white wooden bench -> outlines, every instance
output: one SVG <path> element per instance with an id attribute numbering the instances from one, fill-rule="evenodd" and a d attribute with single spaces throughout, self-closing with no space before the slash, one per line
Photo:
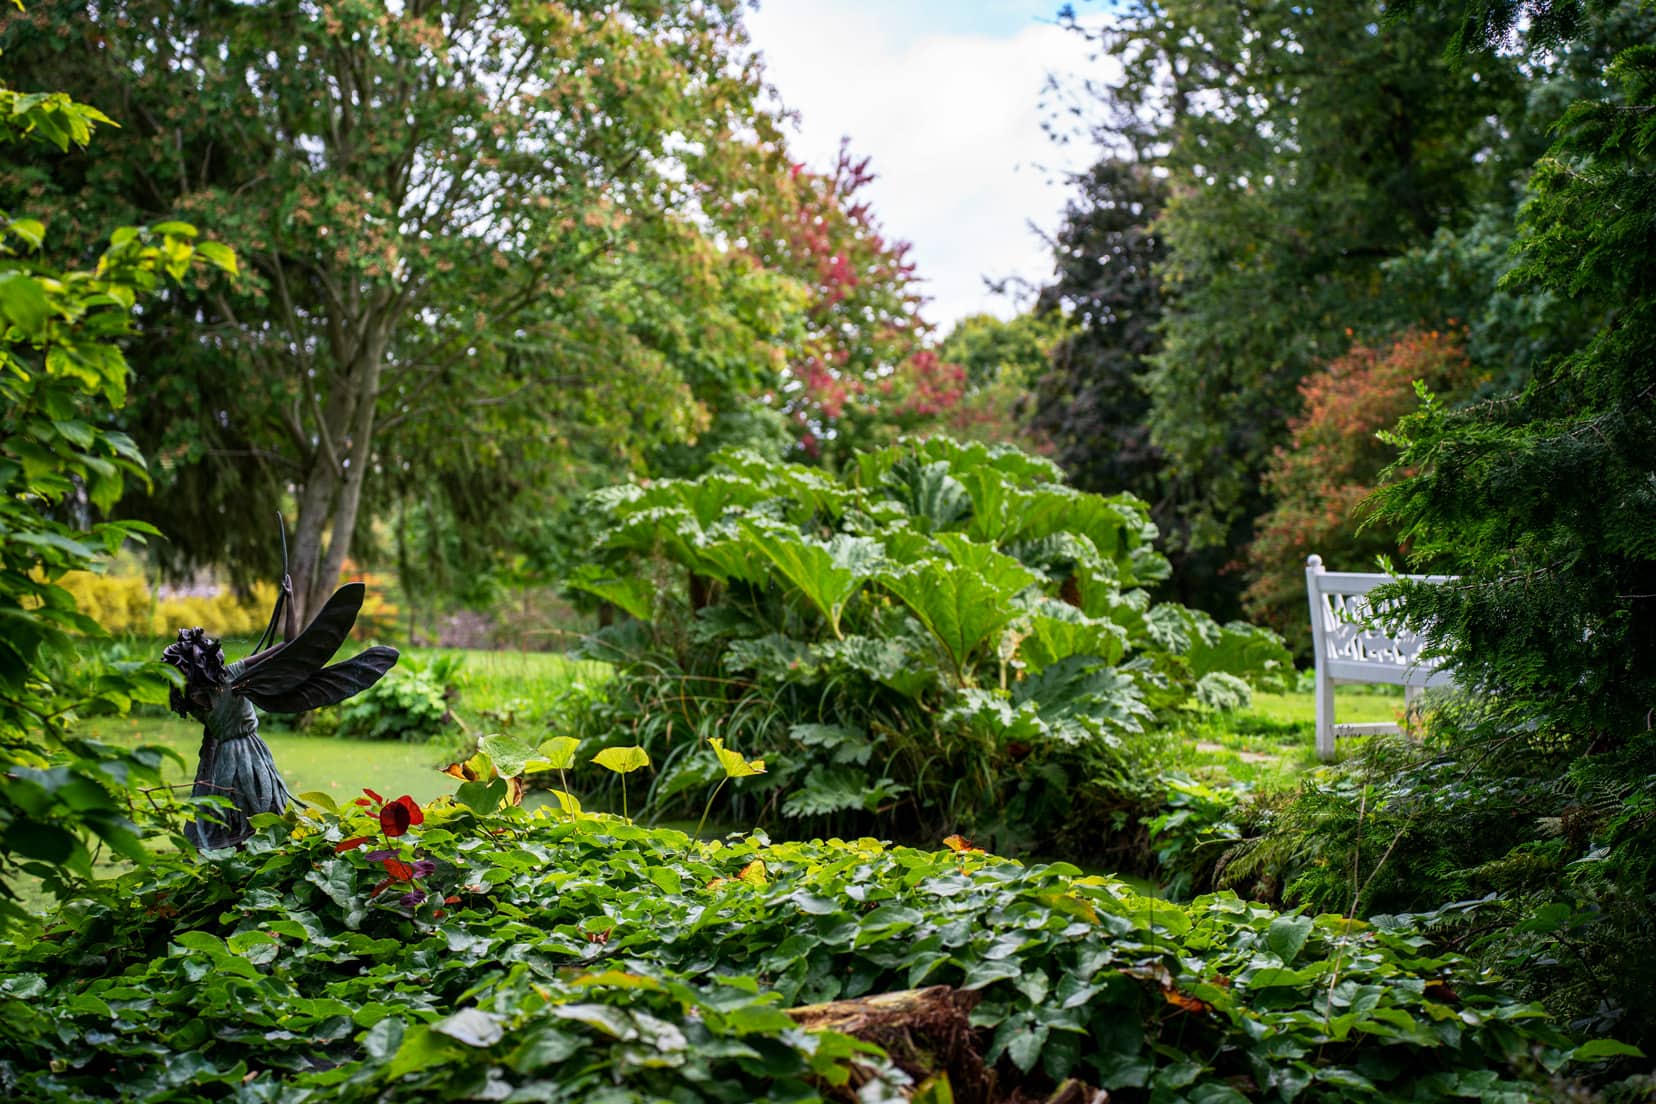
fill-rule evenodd
<path id="1" fill-rule="evenodd" d="M 1398 732 L 1398 725 L 1388 723 L 1336 725 L 1334 717 L 1334 686 L 1343 683 L 1404 685 L 1407 704 L 1412 705 L 1424 689 L 1452 685 L 1450 675 L 1438 669 L 1436 661 L 1420 657 L 1425 641 L 1415 633 L 1387 626 L 1385 609 L 1374 610 L 1366 595 L 1376 587 L 1394 579 L 1390 575 L 1326 571 L 1318 554 L 1307 559 L 1306 576 L 1315 658 L 1316 744 L 1319 759 L 1334 760 L 1337 736 Z M 1434 583 L 1451 581 L 1452 576 L 1401 576 Z"/>

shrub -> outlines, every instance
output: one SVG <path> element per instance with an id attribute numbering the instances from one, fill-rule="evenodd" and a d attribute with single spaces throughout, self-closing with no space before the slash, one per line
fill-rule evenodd
<path id="1" fill-rule="evenodd" d="M 213 594 L 158 597 L 141 574 L 125 571 L 109 572 L 78 571 L 65 574 L 60 584 L 74 596 L 78 610 L 98 623 L 105 632 L 115 635 L 171 637 L 179 628 L 201 626 L 219 637 L 257 636 L 265 627 L 276 598 L 276 588 L 269 583 L 256 584 L 248 597 L 238 597 L 230 587 L 219 587 Z"/>
<path id="2" fill-rule="evenodd" d="M 1473 701 L 1437 711 L 1426 745 L 1399 737 L 1370 739 L 1361 758 L 1305 777 L 1296 791 L 1233 810 L 1235 843 L 1198 880 L 1199 888 L 1223 886 L 1317 912 L 1421 915 L 1437 937 L 1512 979 L 1516 991 L 1543 1002 L 1556 1016 L 1584 1032 L 1616 1031 L 1648 1048 L 1656 1047 L 1656 1023 L 1647 998 L 1656 985 L 1649 948 L 1656 940 L 1652 912 L 1656 811 L 1656 739 L 1647 734 L 1610 754 L 1573 759 L 1566 744 L 1534 729 L 1515 733 L 1508 711 Z"/>
<path id="3" fill-rule="evenodd" d="M 437 657 L 423 664 L 405 654 L 387 675 L 367 690 L 353 697 L 336 711 L 338 735 L 347 738 L 401 740 L 407 742 L 424 742 L 440 736 L 454 724 L 451 703 L 458 695 L 457 683 L 463 660 L 458 656 Z"/>
<path id="4" fill-rule="evenodd" d="M 1214 678 L 1219 673 L 1271 684 L 1292 673 L 1287 653 L 1273 634 L 1239 623 L 1224 625 L 1175 604 L 1153 604 L 1146 589 L 1168 573 L 1143 503 L 1130 496 L 1102 497 L 1067 488 L 1054 465 L 1014 450 L 933 439 L 863 455 L 843 477 L 734 452 L 700 479 L 614 487 L 593 499 L 609 523 L 569 585 L 612 603 L 633 618 L 598 634 L 587 653 L 618 665 L 606 699 L 574 713 L 570 725 L 601 742 L 641 743 L 661 767 L 647 806 L 653 814 L 693 816 L 718 767 L 699 742 L 711 735 L 773 767 L 728 797 L 729 815 L 802 832 L 880 832 L 934 839 L 957 829 L 984 834 L 1004 850 L 1062 845 L 1099 855 L 1123 828 L 1137 834 L 1140 807 L 1161 797 L 1147 773 L 1160 740 L 1155 720 L 1189 704 L 1205 679 L 1211 696 L 1236 696 L 1239 685 Z"/>

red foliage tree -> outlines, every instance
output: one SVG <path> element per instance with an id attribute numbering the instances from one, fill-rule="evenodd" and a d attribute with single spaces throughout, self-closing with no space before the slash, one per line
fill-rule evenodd
<path id="1" fill-rule="evenodd" d="M 807 298 L 805 332 L 800 351 L 784 371 L 784 384 L 775 401 L 796 428 L 800 449 L 809 457 L 836 467 L 857 450 L 878 446 L 903 433 L 941 427 L 966 398 L 965 372 L 960 366 L 942 362 L 926 344 L 930 328 L 920 314 L 924 302 L 907 243 L 887 239 L 874 217 L 864 191 L 875 178 L 867 158 L 855 159 L 843 143 L 831 171 L 819 174 L 795 164 L 779 209 L 757 219 L 746 245 L 759 262 L 788 274 L 804 286 Z"/>
<path id="2" fill-rule="evenodd" d="M 1364 507 L 1383 469 L 1395 459 L 1397 450 L 1378 436 L 1416 407 L 1415 381 L 1450 401 L 1469 395 L 1476 381 L 1459 332 L 1410 330 L 1380 349 L 1358 346 L 1301 382 L 1302 414 L 1290 424 L 1290 444 L 1276 450 L 1265 476 L 1265 488 L 1275 505 L 1261 518 L 1247 556 L 1249 583 L 1243 601 L 1250 618 L 1277 629 L 1301 655 L 1309 649 L 1309 624 L 1303 572 L 1306 556 L 1317 552 L 1333 569 L 1364 570 L 1376 556 L 1400 553 L 1395 535 L 1374 525 L 1363 526 Z"/>

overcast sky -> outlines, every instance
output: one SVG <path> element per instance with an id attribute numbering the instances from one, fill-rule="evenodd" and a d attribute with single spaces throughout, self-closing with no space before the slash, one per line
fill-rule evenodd
<path id="1" fill-rule="evenodd" d="M 1060 0 L 763 0 L 748 20 L 755 45 L 766 57 L 768 78 L 801 121 L 792 138 L 795 155 L 815 169 L 831 167 L 841 135 L 850 137 L 853 154 L 870 156 L 878 178 L 867 191 L 887 237 L 908 241 L 930 302 L 924 316 L 944 332 L 960 318 L 983 310 L 1009 317 L 1017 305 L 986 290 L 983 277 L 1020 276 L 1040 284 L 1051 272 L 1051 260 L 1029 222 L 1053 230 L 1066 194 L 1059 172 L 1083 154 L 1054 146 L 1042 132 L 1041 91 L 1050 71 L 1077 73 L 1085 68 L 1085 43 L 1055 25 Z"/>

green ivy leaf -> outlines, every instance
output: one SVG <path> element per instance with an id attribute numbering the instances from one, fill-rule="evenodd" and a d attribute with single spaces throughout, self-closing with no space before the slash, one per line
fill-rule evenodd
<path id="1" fill-rule="evenodd" d="M 1266 932 L 1266 941 L 1271 950 L 1280 957 L 1285 965 L 1292 963 L 1302 950 L 1313 927 L 1313 921 L 1309 916 L 1279 916 L 1271 922 Z"/>

